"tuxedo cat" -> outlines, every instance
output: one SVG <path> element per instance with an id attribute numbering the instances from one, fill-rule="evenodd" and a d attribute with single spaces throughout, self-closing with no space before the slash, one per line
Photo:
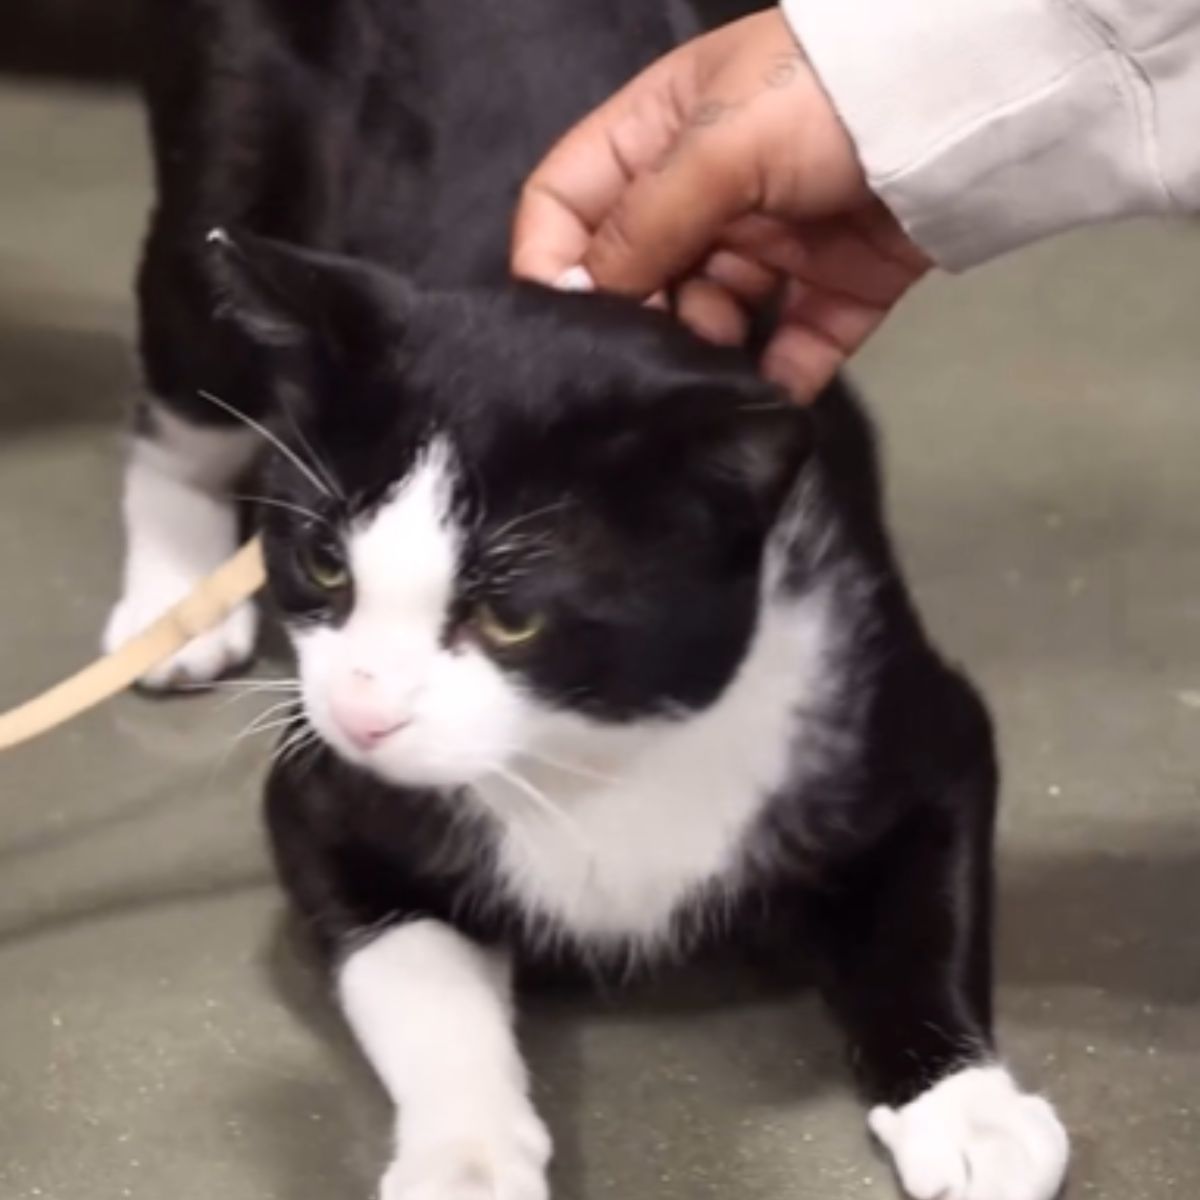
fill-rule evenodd
<path id="1" fill-rule="evenodd" d="M 148 388 L 129 466 L 127 588 L 108 630 L 115 643 L 233 549 L 237 482 L 266 448 L 256 484 L 271 596 L 297 651 L 299 700 L 267 788 L 267 818 L 281 878 L 329 963 L 348 1023 L 397 1106 L 396 1156 L 383 1178 L 384 1200 L 543 1200 L 550 1152 L 514 1032 L 513 967 L 554 963 L 599 973 L 650 968 L 753 933 L 785 957 L 806 956 L 847 1032 L 875 1134 L 891 1151 L 903 1187 L 918 1200 L 1051 1200 L 1066 1170 L 1067 1138 L 1048 1103 L 1019 1089 L 996 1055 L 991 1026 L 991 863 L 997 778 L 988 715 L 970 685 L 930 647 L 888 545 L 870 428 L 840 383 L 803 411 L 759 378 L 743 353 L 705 345 L 666 316 L 609 297 L 560 294 L 505 278 L 506 224 L 520 180 L 559 130 L 677 37 L 674 20 L 640 0 L 516 0 L 490 6 L 458 0 L 188 0 L 163 13 L 148 81 L 159 191 L 140 280 Z M 208 679 L 250 654 L 255 618 L 246 608 L 146 682 Z"/>

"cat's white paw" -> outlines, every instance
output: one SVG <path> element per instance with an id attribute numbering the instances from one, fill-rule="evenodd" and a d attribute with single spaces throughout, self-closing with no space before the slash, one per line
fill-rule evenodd
<path id="1" fill-rule="evenodd" d="M 258 614 L 254 604 L 247 603 L 238 607 L 220 624 L 196 638 L 175 655 L 143 676 L 139 682 L 148 689 L 164 690 L 212 682 L 227 672 L 248 662 L 252 656 L 257 636 Z M 137 581 L 113 609 L 103 635 L 103 649 L 112 651 L 139 634 L 192 589 L 204 576 L 198 574 L 194 579 L 162 578 L 143 578 Z"/>
<path id="2" fill-rule="evenodd" d="M 1062 1187 L 1069 1156 L 1068 1137 L 1052 1107 L 1040 1097 L 1021 1092 L 1005 1069 L 996 1066 L 970 1068 L 948 1077 L 899 1110 L 883 1107 L 872 1110 L 868 1121 L 873 1134 L 890 1150 L 903 1188 L 915 1200 L 1053 1200 Z"/>
<path id="3" fill-rule="evenodd" d="M 550 1200 L 546 1171 L 551 1154 L 550 1134 L 524 1098 L 502 1122 L 487 1122 L 469 1131 L 460 1125 L 459 1132 L 444 1137 L 405 1139 L 397 1158 L 383 1178 L 380 1200 Z"/>
<path id="4" fill-rule="evenodd" d="M 105 651 L 112 651 L 139 634 L 183 598 L 235 552 L 238 541 L 238 513 L 226 489 L 249 462 L 254 448 L 253 436 L 244 430 L 201 428 L 179 418 L 152 401 L 145 411 L 153 431 L 133 440 L 125 478 L 124 512 L 127 549 L 122 597 L 111 613 L 102 640 Z M 210 682 L 252 657 L 259 615 L 252 605 L 245 605 L 141 678 L 142 686 L 157 690 Z"/>

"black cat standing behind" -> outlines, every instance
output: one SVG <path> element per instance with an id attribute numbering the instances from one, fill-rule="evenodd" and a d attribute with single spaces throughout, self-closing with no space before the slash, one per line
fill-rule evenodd
<path id="1" fill-rule="evenodd" d="M 996 1057 L 991 1028 L 991 869 L 996 777 L 989 720 L 973 689 L 930 648 L 887 544 L 869 427 L 841 385 L 804 411 L 790 406 L 739 353 L 705 346 L 664 316 L 606 297 L 557 294 L 505 279 L 507 220 L 520 181 L 556 133 L 674 40 L 667 14 L 639 0 L 513 0 L 491 5 L 455 0 L 184 0 L 156 9 L 149 88 L 158 191 L 139 284 L 148 396 L 128 467 L 126 587 L 106 636 L 119 643 L 234 549 L 240 476 L 256 468 L 271 591 L 297 650 L 301 699 L 267 792 L 270 830 L 283 883 L 327 955 L 348 1022 L 397 1106 L 396 1156 L 383 1181 L 384 1200 L 540 1200 L 548 1194 L 549 1137 L 533 1108 L 514 1029 L 511 966 L 551 960 L 599 971 L 660 964 L 767 925 L 781 956 L 810 956 L 849 1039 L 877 1137 L 891 1150 L 903 1188 L 919 1200 L 1051 1200 L 1066 1170 L 1066 1136 L 1047 1102 L 1020 1091 Z M 251 654 L 256 616 L 246 608 L 145 682 L 207 680 Z M 256 465 L 264 441 L 238 417 L 265 424 L 276 451 Z"/>

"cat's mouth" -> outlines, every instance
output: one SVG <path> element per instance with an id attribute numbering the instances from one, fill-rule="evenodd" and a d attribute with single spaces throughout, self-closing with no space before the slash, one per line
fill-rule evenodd
<path id="1" fill-rule="evenodd" d="M 473 786 L 497 771 L 506 771 L 510 746 L 483 746 L 480 739 L 461 739 L 433 726 L 437 725 L 414 714 L 355 723 L 338 714 L 332 704 L 317 704 L 309 708 L 308 718 L 317 735 L 339 758 L 373 775 L 384 783 L 403 788 L 431 788 L 447 790 Z"/>
<path id="2" fill-rule="evenodd" d="M 331 718 L 341 738 L 359 754 L 368 755 L 382 749 L 412 727 L 414 719 L 410 716 L 360 714 L 340 709 L 335 705 L 331 707 Z"/>

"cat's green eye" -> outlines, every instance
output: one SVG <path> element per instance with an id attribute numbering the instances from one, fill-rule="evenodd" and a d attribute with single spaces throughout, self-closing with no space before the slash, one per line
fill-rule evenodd
<path id="1" fill-rule="evenodd" d="M 350 581 L 349 568 L 338 548 L 327 543 L 313 542 L 303 547 L 300 554 L 300 564 L 306 576 L 320 589 L 327 592 L 337 592 L 347 587 Z"/>
<path id="2" fill-rule="evenodd" d="M 540 614 L 520 614 L 508 613 L 486 602 L 479 605 L 474 614 L 473 625 L 479 637 L 490 646 L 499 649 L 511 649 L 523 646 L 533 641 L 544 628 L 544 617 Z"/>

